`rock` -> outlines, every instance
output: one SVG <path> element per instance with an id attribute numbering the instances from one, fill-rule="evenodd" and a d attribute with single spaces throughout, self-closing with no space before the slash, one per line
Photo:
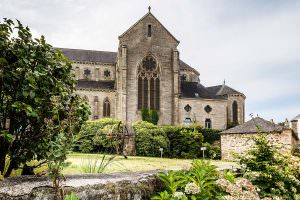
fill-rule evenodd
<path id="1" fill-rule="evenodd" d="M 131 173 L 133 172 L 105 174 L 95 174 L 73 175 L 66 176 L 67 180 L 64 184 L 64 190 L 66 194 L 68 194 L 74 191 L 81 200 L 91 200 L 98 199 L 107 200 L 111 199 L 118 200 L 133 200 L 148 199 L 156 193 L 156 191 L 160 190 L 162 185 L 156 177 L 155 175 L 159 171 L 150 171 L 146 172 L 139 172 Z M 55 200 L 55 192 L 51 185 L 50 180 L 46 177 L 22 176 L 18 177 L 6 178 L 3 182 L 0 182 L 0 200 Z"/>

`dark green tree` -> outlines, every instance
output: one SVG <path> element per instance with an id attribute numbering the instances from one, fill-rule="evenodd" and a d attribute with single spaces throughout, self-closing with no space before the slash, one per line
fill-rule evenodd
<path id="1" fill-rule="evenodd" d="M 50 141 L 53 140 L 55 132 L 48 130 L 46 123 L 50 119 L 55 121 L 57 117 L 61 121 L 70 117 L 70 108 L 75 111 L 76 125 L 73 130 L 78 131 L 83 122 L 86 120 L 89 112 L 88 105 L 79 98 L 75 93 L 75 81 L 72 75 L 72 67 L 70 62 L 57 49 L 46 43 L 45 38 L 33 39 L 29 27 L 24 27 L 18 20 L 17 23 L 5 18 L 4 22 L 0 23 L 0 173 L 4 174 L 5 159 L 8 155 L 11 161 L 5 175 L 6 177 L 10 175 L 13 169 L 17 169 L 23 164 L 33 159 L 45 160 Z M 53 103 L 51 103 L 54 97 L 60 100 L 55 106 L 55 113 Z"/>

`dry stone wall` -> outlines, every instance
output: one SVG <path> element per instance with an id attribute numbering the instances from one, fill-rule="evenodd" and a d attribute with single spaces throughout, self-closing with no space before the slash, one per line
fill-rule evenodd
<path id="1" fill-rule="evenodd" d="M 66 185 L 64 189 L 66 193 L 75 192 L 80 200 L 93 200 L 97 199 L 106 200 L 135 200 L 150 199 L 157 191 L 161 189 L 161 184 L 157 179 L 155 175 L 158 171 L 148 171 L 150 172 L 126 173 L 100 174 L 84 175 L 78 175 L 66 176 L 67 180 Z M 41 177 L 26 176 L 20 177 L 9 178 L 2 182 L 0 182 L 0 200 L 55 200 L 54 190 L 51 186 L 51 183 L 47 177 Z"/>
<path id="2" fill-rule="evenodd" d="M 250 133 L 248 134 L 222 134 L 221 137 L 221 143 L 222 159 L 227 160 L 233 160 L 235 159 L 233 155 L 235 153 L 239 155 L 245 155 L 245 153 L 251 149 L 254 145 L 254 143 L 253 138 L 257 136 L 257 133 Z M 271 144 L 275 146 L 283 152 L 291 152 L 297 142 L 296 141 L 293 137 L 292 134 L 291 130 L 284 130 L 280 133 L 275 132 L 273 133 L 268 133 L 266 137 L 271 143 Z"/>

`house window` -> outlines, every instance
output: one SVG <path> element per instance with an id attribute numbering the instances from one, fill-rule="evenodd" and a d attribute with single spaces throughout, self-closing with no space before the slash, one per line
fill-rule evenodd
<path id="1" fill-rule="evenodd" d="M 138 109 L 140 110 L 144 108 L 156 110 L 159 110 L 159 99 L 160 95 L 159 90 L 160 88 L 159 71 L 157 64 L 154 58 L 150 56 L 146 56 L 148 57 L 144 58 L 141 64 L 138 68 Z"/>
<path id="2" fill-rule="evenodd" d="M 237 101 L 234 101 L 232 105 L 232 121 L 236 126 L 238 123 L 238 106 Z"/>
<path id="3" fill-rule="evenodd" d="M 212 124 L 211 119 L 207 118 L 206 120 L 205 118 L 205 128 L 212 128 Z"/>
<path id="4" fill-rule="evenodd" d="M 98 102 L 99 104 L 98 98 L 96 95 L 94 98 L 94 119 L 98 119 L 99 117 L 99 105 Z"/>
<path id="5" fill-rule="evenodd" d="M 150 25 L 148 25 L 148 35 L 147 33 L 148 37 L 150 37 L 152 36 L 152 26 Z"/>
<path id="6" fill-rule="evenodd" d="M 109 98 L 105 98 L 103 104 L 103 117 L 110 117 L 110 103 L 108 99 Z"/>

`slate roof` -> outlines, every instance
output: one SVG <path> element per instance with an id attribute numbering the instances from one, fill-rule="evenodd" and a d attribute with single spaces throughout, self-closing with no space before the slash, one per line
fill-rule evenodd
<path id="1" fill-rule="evenodd" d="M 196 98 L 215 99 L 225 99 L 224 95 L 237 94 L 243 95 L 244 96 L 245 95 L 241 93 L 226 85 L 219 85 L 210 87 L 206 87 L 201 84 L 197 82 L 181 82 L 181 97 L 188 98 Z M 197 95 L 198 93 L 198 97 Z"/>
<path id="2" fill-rule="evenodd" d="M 185 82 L 181 82 L 181 97 L 190 98 L 197 98 L 214 99 L 219 99 L 223 97 L 219 97 L 209 92 L 206 87 L 205 87 L 201 84 L 197 82 L 189 82 L 183 81 Z M 197 95 L 198 93 L 198 97 Z"/>
<path id="3" fill-rule="evenodd" d="M 116 61 L 117 54 L 116 52 L 102 51 L 89 50 L 77 49 L 61 48 L 57 48 L 61 50 L 65 57 L 72 61 L 85 61 L 92 62 L 111 63 L 113 64 L 117 62 Z"/>
<path id="4" fill-rule="evenodd" d="M 228 86 L 223 84 L 224 85 L 220 85 L 208 87 L 207 88 L 208 91 L 213 94 L 222 96 L 224 95 L 228 95 L 237 94 L 244 95 L 244 94 Z"/>
<path id="5" fill-rule="evenodd" d="M 272 122 L 271 122 L 259 117 L 256 117 L 248 121 L 243 124 L 221 132 L 221 134 L 235 134 L 252 133 L 256 133 L 259 131 L 258 129 L 259 127 L 260 131 L 269 133 L 270 132 L 281 132 L 283 129 L 283 127 Z"/>
<path id="6" fill-rule="evenodd" d="M 65 57 L 72 61 L 82 61 L 93 62 L 108 63 L 115 64 L 116 62 L 117 56 L 117 52 L 101 51 L 91 50 L 77 49 L 63 48 L 59 48 L 57 49 L 61 50 Z M 197 74 L 199 75 L 199 72 L 184 62 L 180 60 L 180 69 L 189 70 L 193 71 Z"/>
<path id="7" fill-rule="evenodd" d="M 115 85 L 115 81 L 100 81 L 84 80 L 78 80 L 77 83 L 76 88 L 79 89 L 108 89 L 112 90 L 116 88 L 113 86 Z"/>

